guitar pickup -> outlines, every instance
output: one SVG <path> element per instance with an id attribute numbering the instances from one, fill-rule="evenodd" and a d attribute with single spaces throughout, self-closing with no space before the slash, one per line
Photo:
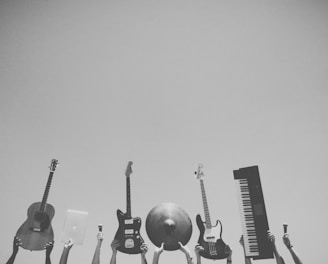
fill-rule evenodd
<path id="1" fill-rule="evenodd" d="M 133 235 L 134 231 L 133 229 L 125 229 L 125 235 Z"/>
<path id="2" fill-rule="evenodd" d="M 123 222 L 126 224 L 133 224 L 133 219 L 127 219 Z"/>

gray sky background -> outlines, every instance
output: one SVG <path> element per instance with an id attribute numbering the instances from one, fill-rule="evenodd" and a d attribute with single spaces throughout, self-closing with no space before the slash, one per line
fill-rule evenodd
<path id="1" fill-rule="evenodd" d="M 147 214 L 155 206 L 163 202 L 174 202 L 186 210 L 193 222 L 193 234 L 188 246 L 193 250 L 199 234 L 195 221 L 196 214 L 203 212 L 199 183 L 194 177 L 193 172 L 198 161 L 204 163 L 205 185 L 212 220 L 221 219 L 223 226 L 223 240 L 233 248 L 233 263 L 243 263 L 243 252 L 238 242 L 241 230 L 233 170 L 254 165 L 259 165 L 270 228 L 276 236 L 277 247 L 287 263 L 294 263 L 282 241 L 283 222 L 288 222 L 292 242 L 305 263 L 317 263 L 326 260 L 327 212 L 327 115 L 328 3 L 323 1 L 164 1 L 37 1 L 1 0 L 0 5 L 0 145 L 1 171 L 0 199 L 2 234 L 0 242 L 0 257 L 3 264 L 12 252 L 12 239 L 18 228 L 25 220 L 28 207 L 34 202 L 41 200 L 49 172 L 48 166 L 52 158 L 57 158 L 60 164 L 55 173 L 48 201 L 55 207 L 56 213 L 52 223 L 55 233 L 55 247 L 52 253 L 52 262 L 58 264 L 63 245 L 60 239 L 67 209 L 89 211 L 88 227 L 84 246 L 73 246 L 68 263 L 90 263 L 95 249 L 98 222 L 104 224 L 104 241 L 101 254 L 101 263 L 109 263 L 111 254 L 110 243 L 117 229 L 116 208 L 125 211 L 125 169 L 129 160 L 134 161 L 132 179 L 132 215 L 143 218 L 142 235 L 149 245 L 148 262 L 151 262 L 154 248 L 147 236 L 144 225 Z M 44 263 L 44 252 L 31 252 L 21 249 L 16 257 L 16 264 Z M 180 251 L 162 253 L 160 263 L 184 263 L 185 258 Z M 140 256 L 118 254 L 118 264 L 139 263 Z M 274 260 L 262 260 L 263 264 L 274 263 Z M 213 263 L 204 258 L 202 263 Z"/>

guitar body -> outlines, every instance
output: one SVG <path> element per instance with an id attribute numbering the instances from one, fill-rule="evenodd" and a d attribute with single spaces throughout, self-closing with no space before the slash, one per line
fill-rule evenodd
<path id="1" fill-rule="evenodd" d="M 221 238 L 222 229 L 221 228 L 221 224 L 218 220 L 215 227 L 214 225 L 211 229 L 207 229 L 202 220 L 200 215 L 196 215 L 196 222 L 200 232 L 200 235 L 198 240 L 198 244 L 202 246 L 205 249 L 202 251 L 200 251 L 200 255 L 205 258 L 210 259 L 222 259 L 226 258 L 229 254 L 226 249 L 227 245 L 225 244 Z"/>
<path id="2" fill-rule="evenodd" d="M 16 233 L 16 237 L 18 237 L 21 241 L 21 247 L 28 250 L 44 250 L 47 243 L 54 241 L 54 233 L 51 224 L 53 218 L 55 213 L 55 208 L 50 204 L 46 204 L 45 211 L 40 211 L 41 202 L 36 202 L 31 205 L 28 210 L 28 216 L 27 220 L 23 223 Z"/>
<path id="3" fill-rule="evenodd" d="M 141 253 L 141 251 L 140 247 L 144 241 L 141 236 L 140 233 L 141 222 L 141 218 L 138 217 L 134 218 L 130 218 L 120 210 L 118 208 L 117 212 L 117 216 L 119 224 L 119 227 L 114 238 L 120 242 L 120 246 L 116 249 L 119 251 L 123 253 L 132 254 L 137 254 Z"/>

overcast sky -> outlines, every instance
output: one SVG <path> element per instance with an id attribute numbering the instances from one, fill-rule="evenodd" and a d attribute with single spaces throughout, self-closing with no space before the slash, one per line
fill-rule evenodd
<path id="1" fill-rule="evenodd" d="M 3 263 L 11 256 L 13 236 L 27 217 L 27 209 L 34 202 L 41 201 L 49 171 L 48 167 L 52 158 L 57 158 L 60 164 L 55 173 L 48 200 L 57 210 L 52 223 L 55 233 L 55 244 L 51 261 L 58 264 L 63 246 L 61 236 L 67 208 L 89 212 L 88 225 L 84 244 L 73 246 L 68 260 L 70 264 L 90 263 L 95 249 L 98 222 L 104 224 L 104 240 L 101 253 L 101 263 L 109 263 L 111 254 L 110 244 L 118 227 L 116 209 L 126 210 L 125 171 L 128 161 L 134 161 L 131 179 L 132 217 L 141 216 L 143 223 L 140 232 L 150 248 L 146 258 L 151 262 L 154 248 L 145 231 L 145 221 L 148 213 L 155 206 L 164 202 L 175 202 L 188 213 L 193 223 L 193 233 L 188 245 L 192 251 L 200 235 L 195 220 L 197 213 L 204 217 L 199 183 L 193 173 L 198 162 L 204 163 L 205 185 L 212 221 L 220 219 L 223 225 L 223 239 L 233 250 L 233 263 L 243 263 L 243 252 L 238 242 L 241 234 L 241 228 L 233 170 L 254 165 L 259 166 L 270 229 L 276 236 L 276 244 L 286 263 L 294 263 L 282 241 L 283 223 L 288 221 L 291 240 L 304 263 L 319 263 L 326 260 L 325 249 L 327 230 L 327 182 L 328 54 L 328 3 L 324 1 L 154 1 L 77 1 L 1 0 L 0 5 L 0 145 L 1 171 L 0 200 L 2 231 L 0 242 L 0 258 Z M 14 263 L 35 264 L 44 262 L 44 252 L 31 252 L 21 249 Z M 181 251 L 165 252 L 160 257 L 160 263 L 184 263 L 185 259 Z M 118 254 L 117 264 L 139 263 L 140 256 Z M 262 260 L 263 264 L 275 263 L 273 260 Z M 205 264 L 213 261 L 202 259 Z"/>

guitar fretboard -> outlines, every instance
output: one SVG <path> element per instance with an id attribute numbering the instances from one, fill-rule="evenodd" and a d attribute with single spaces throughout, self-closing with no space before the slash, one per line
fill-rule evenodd
<path id="1" fill-rule="evenodd" d="M 200 179 L 201 192 L 202 196 L 204 212 L 205 218 L 205 222 L 206 228 L 210 229 L 212 227 L 211 222 L 210 216 L 209 209 L 207 201 L 206 193 L 205 192 L 205 188 L 204 184 L 203 179 Z"/>
<path id="2" fill-rule="evenodd" d="M 126 213 L 128 218 L 132 218 L 131 205 L 131 200 L 130 185 L 130 177 L 127 177 L 126 180 L 126 186 L 127 190 L 126 188 L 127 202 L 127 211 Z"/>
<path id="3" fill-rule="evenodd" d="M 51 185 L 54 172 L 52 170 L 49 175 L 45 190 L 42 200 L 40 208 L 40 211 L 44 211 L 45 209 L 46 203 L 48 198 L 49 192 Z"/>

